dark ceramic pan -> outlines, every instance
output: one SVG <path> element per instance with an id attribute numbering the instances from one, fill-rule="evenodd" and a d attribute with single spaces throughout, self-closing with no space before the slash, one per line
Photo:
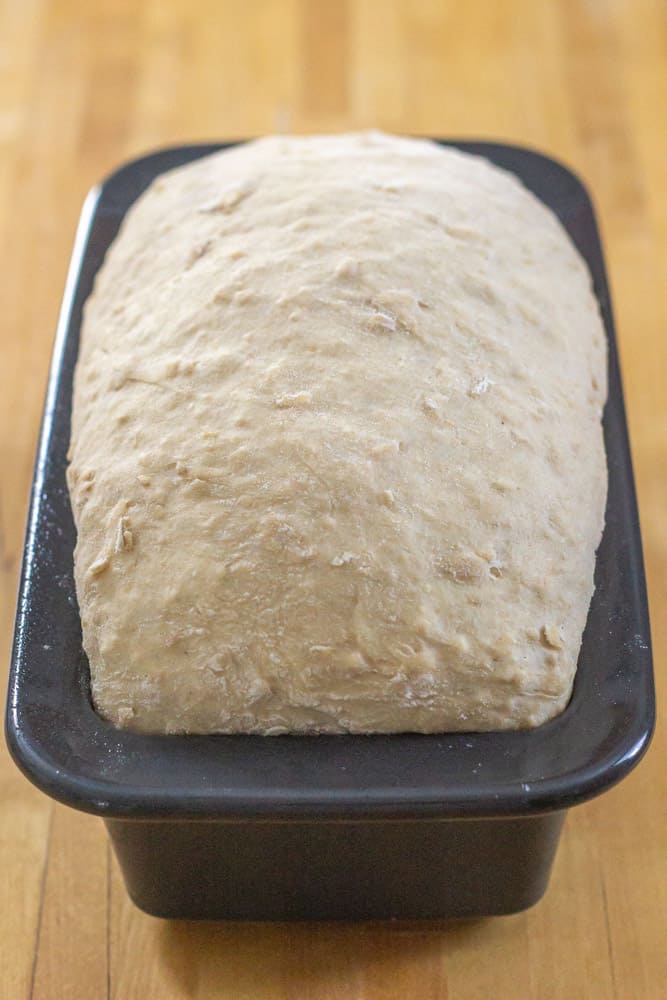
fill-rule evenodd
<path id="1" fill-rule="evenodd" d="M 596 583 L 571 703 L 560 717 L 532 731 L 476 734 L 305 737 L 203 736 L 146 736 L 114 729 L 93 711 L 72 572 L 75 533 L 65 482 L 73 371 L 77 355 L 82 308 L 107 249 L 130 205 L 158 174 L 223 147 L 199 145 L 164 150 L 125 165 L 89 195 L 82 214 L 60 316 L 34 480 L 16 622 L 7 714 L 7 740 L 17 765 L 44 792 L 73 807 L 102 816 L 107 825 L 131 895 L 140 907 L 162 916 L 273 919 L 475 916 L 516 911 L 538 900 L 545 888 L 566 809 L 611 787 L 635 766 L 647 748 L 654 722 L 652 666 L 641 543 L 608 286 L 592 205 L 580 181 L 559 163 L 525 149 L 488 143 L 454 143 L 516 173 L 558 216 L 588 263 L 609 340 L 609 397 L 603 422 L 610 477 L 606 527 L 597 558 Z"/>

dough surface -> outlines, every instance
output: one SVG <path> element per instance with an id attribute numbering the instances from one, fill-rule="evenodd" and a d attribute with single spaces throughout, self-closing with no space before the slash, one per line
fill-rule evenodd
<path id="1" fill-rule="evenodd" d="M 210 156 L 158 178 L 130 211 L 102 267 L 86 309 L 76 377 L 68 480 L 78 534 L 74 571 L 96 709 L 117 726 L 150 732 L 311 733 L 476 730 L 533 727 L 561 712 L 569 698 L 593 586 L 595 554 L 604 522 L 606 468 L 600 420 L 606 393 L 606 343 L 587 268 L 552 214 L 513 177 L 479 158 L 421 141 L 369 133 L 334 137 L 271 137 Z"/>

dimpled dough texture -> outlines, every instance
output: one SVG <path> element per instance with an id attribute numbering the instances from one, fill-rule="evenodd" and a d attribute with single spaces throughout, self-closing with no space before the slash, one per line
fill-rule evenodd
<path id="1" fill-rule="evenodd" d="M 312 733 L 475 730 L 533 727 L 559 713 L 568 701 L 592 591 L 595 553 L 603 527 L 606 473 L 600 418 L 606 392 L 605 340 L 587 269 L 554 217 L 516 179 L 483 160 L 430 143 L 372 134 L 333 137 L 268 138 L 213 155 L 159 177 L 129 212 L 87 303 L 75 388 L 69 484 L 78 533 L 75 575 L 95 707 L 117 726 L 148 732 Z"/>

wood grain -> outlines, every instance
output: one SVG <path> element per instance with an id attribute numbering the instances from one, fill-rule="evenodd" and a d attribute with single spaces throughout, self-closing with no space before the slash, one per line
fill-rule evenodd
<path id="1" fill-rule="evenodd" d="M 663 690 L 667 657 L 667 336 L 663 320 L 667 309 L 667 8 L 662 0 L 469 0 L 462 4 L 423 0 L 153 0 L 3 0 L 0 4 L 0 654 L 8 660 L 27 498 L 52 337 L 78 213 L 88 187 L 122 160 L 164 144 L 293 130 L 303 132 L 374 126 L 410 133 L 498 139 L 533 145 L 572 164 L 594 192 L 603 231 L 617 317 L 647 564 L 659 692 Z M 228 925 L 161 922 L 141 914 L 128 900 L 100 822 L 53 804 L 27 783 L 0 749 L 0 997 L 10 1000 L 138 1000 L 182 998 L 369 1000 L 471 1000 L 501 998 L 655 1000 L 667 996 L 667 800 L 664 776 L 667 730 L 661 717 L 653 746 L 641 767 L 615 790 L 571 812 L 547 896 L 534 910 L 511 918 L 455 924 Z"/>

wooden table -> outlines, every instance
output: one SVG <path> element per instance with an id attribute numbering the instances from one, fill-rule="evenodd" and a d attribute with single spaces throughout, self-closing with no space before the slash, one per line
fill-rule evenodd
<path id="1" fill-rule="evenodd" d="M 503 139 L 533 145 L 570 163 L 590 185 L 599 211 L 615 301 L 643 528 L 659 689 L 667 663 L 667 343 L 666 26 L 664 0 L 464 0 L 357 0 L 209 0 L 5 0 L 0 6 L 0 558 L 2 663 L 8 660 L 27 497 L 54 326 L 79 209 L 87 189 L 121 160 L 165 143 L 247 136 L 272 131 L 324 131 L 375 126 L 408 133 Z M 508 918 L 459 924 L 259 925 L 169 923 L 144 916 L 128 901 L 100 821 L 55 805 L 28 784 L 0 749 L 0 997 L 10 1000 L 135 1000 L 182 998 L 400 1000 L 501 998 L 657 1000 L 667 996 L 667 867 L 665 771 L 666 730 L 663 724 L 643 765 L 621 786 L 570 814 L 547 897 L 532 911 Z"/>

